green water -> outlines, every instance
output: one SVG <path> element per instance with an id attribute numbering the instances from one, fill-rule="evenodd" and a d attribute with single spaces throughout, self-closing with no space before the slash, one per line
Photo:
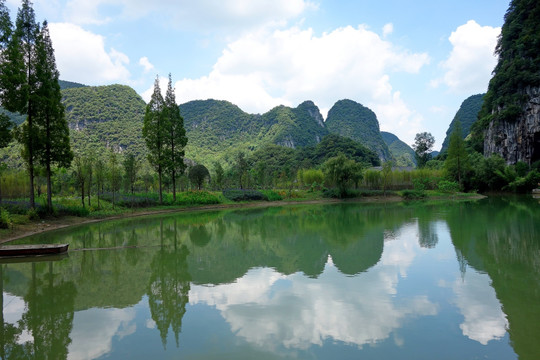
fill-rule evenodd
<path id="1" fill-rule="evenodd" d="M 50 261 L 1 264 L 2 293 L 1 359 L 436 359 L 539 359 L 540 351 L 540 203 L 533 198 L 492 198 L 474 202 L 427 204 L 374 204 L 292 205 L 283 207 L 175 214 L 98 223 L 32 237 L 19 242 L 70 242 L 69 256 Z"/>

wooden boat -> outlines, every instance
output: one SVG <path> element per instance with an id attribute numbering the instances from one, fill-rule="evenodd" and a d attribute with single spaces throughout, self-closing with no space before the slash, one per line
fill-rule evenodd
<path id="1" fill-rule="evenodd" d="M 40 244 L 36 245 L 0 245 L 0 257 L 23 256 L 35 256 L 44 255 L 59 254 L 67 252 L 69 244 Z"/>

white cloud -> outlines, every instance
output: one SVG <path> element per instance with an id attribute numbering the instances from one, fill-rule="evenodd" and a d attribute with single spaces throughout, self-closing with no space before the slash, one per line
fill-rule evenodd
<path id="1" fill-rule="evenodd" d="M 394 29 L 393 30 L 393 25 L 392 23 L 388 23 L 384 25 L 383 30 L 383 36 L 386 37 L 391 34 L 392 34 Z"/>
<path id="2" fill-rule="evenodd" d="M 100 11 L 106 4 L 108 8 L 114 8 L 121 18 L 136 19 L 153 13 L 158 15 L 167 22 L 176 26 L 193 28 L 205 31 L 218 28 L 243 28 L 258 27 L 264 24 L 281 24 L 290 19 L 297 17 L 308 9 L 317 7 L 312 3 L 305 0 L 232 0 L 224 1 L 202 0 L 195 1 L 187 0 L 174 1 L 166 0 L 156 0 L 150 2 L 146 0 L 69 0 L 66 5 L 64 16 L 69 21 L 81 24 L 100 24 L 113 20 L 112 18 Z"/>
<path id="3" fill-rule="evenodd" d="M 154 65 L 151 63 L 147 57 L 143 57 L 139 59 L 139 65 L 140 65 L 144 68 L 144 72 L 146 73 L 154 69 Z"/>
<path id="4" fill-rule="evenodd" d="M 505 336 L 508 325 L 508 321 L 502 310 L 502 307 L 491 284 L 491 280 L 487 274 L 482 274 L 470 269 L 464 280 L 460 278 L 456 280 L 453 286 L 456 297 L 456 304 L 463 315 L 464 319 L 460 327 L 464 335 L 484 345 L 493 340 L 498 340 Z"/>
<path id="5" fill-rule="evenodd" d="M 457 28 L 450 36 L 449 40 L 453 47 L 448 59 L 441 63 L 441 67 L 446 71 L 442 78 L 432 80 L 430 84 L 433 87 L 437 87 L 441 84 L 445 85 L 453 92 L 471 94 L 487 91 L 487 87 L 493 70 L 497 62 L 494 52 L 501 29 L 500 27 L 481 26 L 472 19 L 465 24 Z"/>
<path id="6" fill-rule="evenodd" d="M 322 346 L 325 341 L 342 342 L 359 346 L 372 345 L 389 338 L 405 322 L 416 317 L 437 315 L 439 307 L 424 295 L 412 296 L 403 301 L 396 301 L 395 296 L 399 282 L 419 250 L 415 234 L 415 224 L 409 224 L 397 231 L 396 240 L 385 242 L 385 249 L 380 262 L 361 276 L 347 277 L 338 270 L 329 256 L 323 273 L 315 281 L 300 273 L 283 275 L 270 268 L 253 269 L 233 283 L 209 287 L 193 285 L 189 294 L 190 304 L 204 303 L 217 309 L 229 324 L 232 332 L 250 343 L 267 350 L 292 352 L 296 349 L 306 349 L 313 345 Z"/>
<path id="7" fill-rule="evenodd" d="M 397 47 L 363 26 L 355 28 L 348 26 L 317 36 L 311 29 L 303 30 L 295 27 L 285 30 L 267 31 L 263 30 L 242 36 L 227 46 L 209 74 L 197 79 L 185 79 L 176 83 L 177 100 L 181 103 L 190 100 L 212 98 L 229 100 L 249 112 L 262 113 L 279 104 L 295 106 L 305 100 L 312 100 L 322 109 L 329 109 L 337 100 L 348 98 L 373 107 L 377 114 L 382 128 L 395 129 L 400 124 L 416 129 L 421 119 L 408 107 L 397 92 L 393 91 L 389 74 L 396 72 L 416 73 L 430 60 L 426 53 L 412 53 Z"/>
<path id="8" fill-rule="evenodd" d="M 136 332 L 136 325 L 134 321 L 136 315 L 134 308 L 116 309 L 113 308 L 109 309 L 90 309 L 74 313 L 73 329 L 70 335 L 71 341 L 68 348 L 68 359 L 72 360 L 83 359 L 95 359 L 105 355 L 111 351 L 113 338 L 116 337 L 122 338 Z M 94 330 L 99 328 L 99 332 Z"/>
<path id="9" fill-rule="evenodd" d="M 126 67 L 129 62 L 129 58 L 124 54 L 114 49 L 106 50 L 104 38 L 91 32 L 87 31 L 76 25 L 65 23 L 51 23 L 50 28 L 51 36 L 55 50 L 55 54 L 57 65 L 62 79 L 79 82 L 90 85 L 101 85 L 114 82 L 128 82 L 130 77 L 130 73 Z"/>

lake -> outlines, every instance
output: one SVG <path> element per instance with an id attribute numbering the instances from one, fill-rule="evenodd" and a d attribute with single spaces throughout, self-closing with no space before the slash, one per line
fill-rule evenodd
<path id="1" fill-rule="evenodd" d="M 461 202 L 376 204 L 352 203 L 301 205 L 237 210 L 188 212 L 104 222 L 55 231 L 21 240 L 17 243 L 70 243 L 69 256 L 27 262 L 1 262 L 2 305 L 0 355 L 1 359 L 360 359 L 539 359 L 540 351 L 540 202 L 530 197 L 495 197 L 476 201 Z"/>

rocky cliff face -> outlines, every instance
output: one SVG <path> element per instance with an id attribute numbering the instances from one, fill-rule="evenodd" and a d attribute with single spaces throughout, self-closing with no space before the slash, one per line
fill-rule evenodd
<path id="1" fill-rule="evenodd" d="M 529 99 L 523 107 L 521 115 L 514 122 L 504 121 L 492 121 L 489 126 L 486 132 L 484 144 L 484 154 L 488 156 L 495 153 L 500 155 L 505 159 L 508 164 L 514 164 L 519 161 L 521 161 L 531 164 L 536 161 L 540 160 L 540 88 L 529 88 L 525 91 Z"/>

